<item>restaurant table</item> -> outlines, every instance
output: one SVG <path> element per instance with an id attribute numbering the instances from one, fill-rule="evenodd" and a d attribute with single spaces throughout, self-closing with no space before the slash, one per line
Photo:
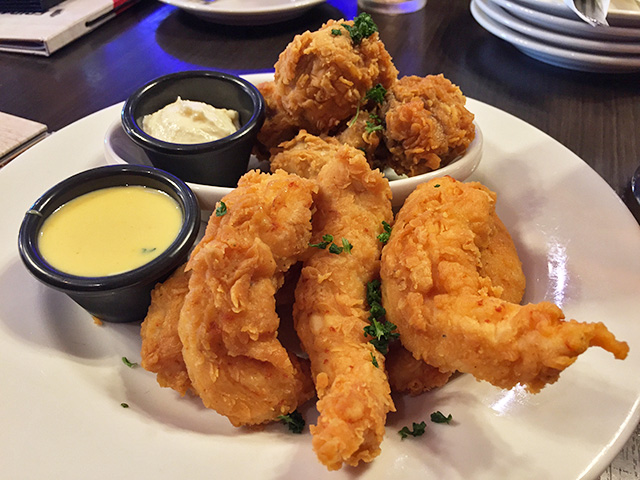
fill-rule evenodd
<path id="1" fill-rule="evenodd" d="M 640 209 L 631 192 L 630 179 L 640 162 L 640 73 L 607 74 L 573 71 L 549 65 L 531 58 L 486 31 L 475 22 L 469 11 L 469 0 L 429 0 L 426 7 L 417 13 L 397 16 L 373 15 L 383 40 L 401 75 L 422 75 L 442 73 L 460 88 L 467 96 L 494 106 L 516 116 L 543 131 L 570 149 L 604 178 L 636 218 L 640 220 Z M 216 25 L 165 4 L 151 0 L 143 0 L 117 17 L 48 57 L 20 54 L 0 53 L 0 111 L 44 123 L 54 132 L 92 113 L 122 101 L 139 86 L 160 75 L 187 69 L 212 68 L 238 74 L 271 71 L 280 53 L 295 34 L 315 29 L 330 18 L 353 18 L 358 12 L 355 1 L 334 0 L 314 7 L 296 18 L 272 25 L 254 26 Z M 640 431 L 636 430 L 622 452 L 602 475 L 603 480 L 640 479 Z"/>

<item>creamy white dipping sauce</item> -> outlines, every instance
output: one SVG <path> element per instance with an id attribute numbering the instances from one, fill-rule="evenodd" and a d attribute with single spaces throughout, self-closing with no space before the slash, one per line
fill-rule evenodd
<path id="1" fill-rule="evenodd" d="M 142 126 L 144 132 L 153 137 L 167 142 L 185 144 L 193 144 L 209 142 L 223 138 L 235 132 L 240 128 L 238 111 L 214 107 L 206 103 L 181 99 L 179 96 L 176 101 L 166 106 L 154 113 L 143 117 Z"/>

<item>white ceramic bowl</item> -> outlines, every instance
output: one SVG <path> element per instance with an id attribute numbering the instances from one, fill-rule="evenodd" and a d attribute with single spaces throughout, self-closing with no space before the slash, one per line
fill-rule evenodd
<path id="1" fill-rule="evenodd" d="M 474 122 L 476 133 L 474 140 L 469 146 L 466 153 L 444 167 L 428 173 L 412 177 L 398 176 L 391 171 L 385 173 L 389 179 L 393 197 L 392 202 L 394 208 L 400 207 L 408 195 L 415 189 L 418 184 L 426 182 L 433 178 L 448 175 L 458 180 L 463 181 L 475 171 L 482 157 L 483 145 L 483 135 L 478 125 Z M 144 165 L 152 165 L 141 148 L 129 139 L 122 128 L 120 119 L 116 119 L 105 133 L 104 144 L 105 155 L 108 163 L 124 163 Z M 232 190 L 233 188 L 205 185 L 187 182 L 195 194 L 201 207 L 203 221 L 207 221 L 217 202 Z M 247 169 L 260 169 L 267 172 L 269 168 L 268 162 L 260 162 L 252 156 Z"/>

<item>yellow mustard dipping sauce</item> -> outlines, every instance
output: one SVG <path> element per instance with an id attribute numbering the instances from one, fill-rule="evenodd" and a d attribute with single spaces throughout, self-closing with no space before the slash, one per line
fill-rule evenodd
<path id="1" fill-rule="evenodd" d="M 135 269 L 147 263 L 165 251 L 177 237 L 183 222 L 182 212 L 178 203 L 166 193 L 150 187 L 128 185 L 104 188 L 82 195 L 62 205 L 45 220 L 39 234 L 38 247 L 44 259 L 55 269 L 74 275 L 88 277 L 113 275 Z"/>

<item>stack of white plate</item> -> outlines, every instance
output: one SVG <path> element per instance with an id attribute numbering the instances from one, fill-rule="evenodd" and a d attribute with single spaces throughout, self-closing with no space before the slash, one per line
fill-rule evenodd
<path id="1" fill-rule="evenodd" d="M 633 0 L 611 0 L 607 18 L 609 26 L 591 26 L 582 20 L 561 0 L 471 0 L 471 13 L 478 23 L 491 33 L 512 44 L 526 54 L 543 62 L 575 70 L 616 73 L 640 71 L 640 2 Z"/>

